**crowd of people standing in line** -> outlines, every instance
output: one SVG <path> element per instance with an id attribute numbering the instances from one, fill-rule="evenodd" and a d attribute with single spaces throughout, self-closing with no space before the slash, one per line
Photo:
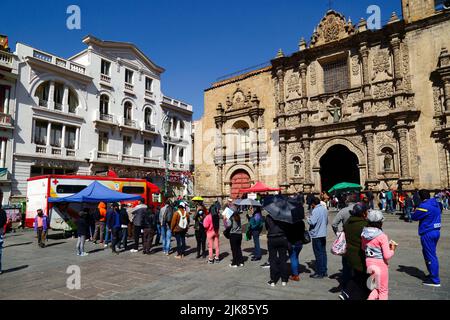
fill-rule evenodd
<path id="1" fill-rule="evenodd" d="M 241 219 L 241 208 L 235 205 L 230 198 L 223 208 L 217 200 L 208 210 L 202 202 L 198 202 L 193 214 L 185 201 L 181 200 L 174 202 L 168 200 L 162 208 L 147 206 L 143 199 L 134 207 L 113 203 L 108 207 L 106 203 L 101 202 L 93 213 L 88 209 L 83 209 L 77 222 L 77 234 L 76 255 L 87 256 L 84 245 L 87 239 L 97 244 L 98 237 L 101 245 L 107 247 L 110 239 L 112 253 L 117 254 L 120 249 L 128 250 L 128 237 L 135 239 L 130 253 L 139 252 L 139 242 L 142 242 L 143 254 L 151 254 L 153 245 L 159 245 L 162 239 L 162 253 L 168 256 L 171 252 L 171 236 L 176 238 L 176 258 L 180 259 L 184 258 L 186 249 L 186 237 L 192 217 L 197 245 L 197 259 L 208 257 L 207 264 L 220 263 L 220 226 L 222 221 L 225 230 L 223 234 L 230 242 L 232 260 L 229 267 L 236 268 L 245 266 L 242 253 L 243 227 Z M 345 205 L 336 215 L 331 224 L 332 229 L 338 237 L 341 231 L 345 236 L 346 249 L 342 256 L 342 275 L 340 281 L 341 299 L 388 299 L 389 287 L 388 265 L 396 250 L 398 244 L 389 240 L 383 229 L 384 214 L 381 210 L 371 209 L 370 198 L 366 196 L 362 199 L 357 192 L 346 195 Z M 287 286 L 288 280 L 299 281 L 299 255 L 305 245 L 311 242 L 315 258 L 315 273 L 309 276 L 313 279 L 322 279 L 328 277 L 327 260 L 327 247 L 328 210 L 325 193 L 318 197 L 306 198 L 309 209 L 304 219 L 291 223 L 276 220 L 269 214 L 264 217 L 260 206 L 249 206 L 247 215 L 248 225 L 245 235 L 247 240 L 253 239 L 254 245 L 252 261 L 260 261 L 262 257 L 260 242 L 260 236 L 264 225 L 267 231 L 267 242 L 269 257 L 270 276 L 269 285 L 274 286 L 281 280 L 282 286 Z M 423 285 L 440 287 L 439 264 L 436 249 L 440 237 L 441 217 L 444 207 L 438 197 L 431 197 L 427 190 L 418 191 L 419 201 L 414 203 L 414 208 L 408 219 L 419 221 L 419 233 L 426 265 L 429 275 Z M 44 248 L 48 225 L 47 216 L 39 209 L 35 218 L 34 227 L 40 248 Z M 0 230 L 6 222 L 6 213 L 0 207 Z M 304 212 L 303 197 L 297 195 L 298 207 Z M 0 273 L 1 271 L 1 251 L 4 233 L 0 232 Z M 376 282 L 371 289 L 367 285 L 369 277 Z M 232 214 L 227 216 L 225 212 L 227 207 Z M 306 233 L 305 219 L 310 228 Z M 391 199 L 388 191 L 385 195 L 387 200 Z M 288 269 L 288 259 L 291 264 L 291 270 Z"/>

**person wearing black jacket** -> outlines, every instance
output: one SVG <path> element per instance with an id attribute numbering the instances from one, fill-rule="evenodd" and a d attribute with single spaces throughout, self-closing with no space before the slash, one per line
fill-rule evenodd
<path id="1" fill-rule="evenodd" d="M 153 206 L 149 206 L 147 211 L 146 211 L 142 221 L 143 235 L 143 254 L 150 254 L 151 249 L 154 237 L 156 233 L 156 224 L 157 224 L 155 211 Z"/>
<path id="2" fill-rule="evenodd" d="M 111 247 L 112 249 L 112 253 L 117 254 L 116 247 L 117 245 L 120 241 L 120 232 L 121 228 L 120 217 L 120 212 L 119 205 L 118 203 L 114 203 L 111 209 L 108 210 L 107 215 L 107 226 L 109 231 L 110 229 L 112 237 L 112 242 Z"/>
<path id="3" fill-rule="evenodd" d="M 4 226 L 5 226 L 7 222 L 7 218 L 6 211 L 2 208 L 2 204 L 0 202 L 0 274 L 2 274 L 2 255 L 4 231 Z"/>
<path id="4" fill-rule="evenodd" d="M 281 277 L 283 287 L 287 284 L 289 275 L 287 262 L 288 258 L 288 241 L 285 230 L 286 228 L 286 224 L 275 220 L 269 215 L 265 218 L 265 225 L 267 230 L 268 248 L 269 253 L 270 273 L 270 281 L 267 282 L 271 286 L 275 286 L 275 285 Z"/>
<path id="5" fill-rule="evenodd" d="M 207 214 L 206 208 L 202 205 L 198 205 L 195 213 L 193 218 L 194 222 L 195 237 L 197 242 L 197 259 L 201 258 L 201 257 L 205 258 L 206 256 L 206 237 L 207 239 L 206 231 L 203 225 L 203 221 Z"/>
<path id="6" fill-rule="evenodd" d="M 126 209 L 126 205 L 122 203 L 121 208 L 119 214 L 120 218 L 121 228 L 121 242 L 119 242 L 119 249 L 123 248 L 122 247 L 123 245 L 125 252 L 127 249 L 128 230 L 128 226 L 130 222 L 128 214 Z"/>
<path id="7" fill-rule="evenodd" d="M 80 213 L 80 217 L 77 222 L 77 233 L 78 237 L 76 249 L 76 254 L 79 256 L 86 256 L 89 254 L 84 251 L 84 247 L 86 239 L 89 235 L 90 234 L 88 217 L 89 213 L 88 209 L 83 209 Z"/>

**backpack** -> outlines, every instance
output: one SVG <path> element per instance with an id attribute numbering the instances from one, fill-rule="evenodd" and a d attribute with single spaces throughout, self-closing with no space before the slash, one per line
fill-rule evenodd
<path id="1" fill-rule="evenodd" d="M 178 212 L 180 216 L 180 218 L 178 223 L 178 227 L 184 230 L 185 229 L 187 228 L 187 213 L 185 212 L 183 216 L 179 210 Z"/>

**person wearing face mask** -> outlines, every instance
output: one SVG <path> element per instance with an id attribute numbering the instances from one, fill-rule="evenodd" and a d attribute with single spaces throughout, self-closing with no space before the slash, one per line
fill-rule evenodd
<path id="1" fill-rule="evenodd" d="M 48 227 L 47 220 L 48 220 L 46 215 L 44 215 L 42 209 L 38 209 L 37 212 L 34 223 L 34 231 L 37 232 L 38 243 L 39 247 L 44 248 L 45 246 L 46 235 Z"/>

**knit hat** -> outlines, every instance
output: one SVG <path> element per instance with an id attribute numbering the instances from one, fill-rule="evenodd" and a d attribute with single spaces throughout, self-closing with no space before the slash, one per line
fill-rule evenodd
<path id="1" fill-rule="evenodd" d="M 367 220 L 370 222 L 380 222 L 384 221 L 384 217 L 383 213 L 379 210 L 370 210 L 368 211 Z"/>

